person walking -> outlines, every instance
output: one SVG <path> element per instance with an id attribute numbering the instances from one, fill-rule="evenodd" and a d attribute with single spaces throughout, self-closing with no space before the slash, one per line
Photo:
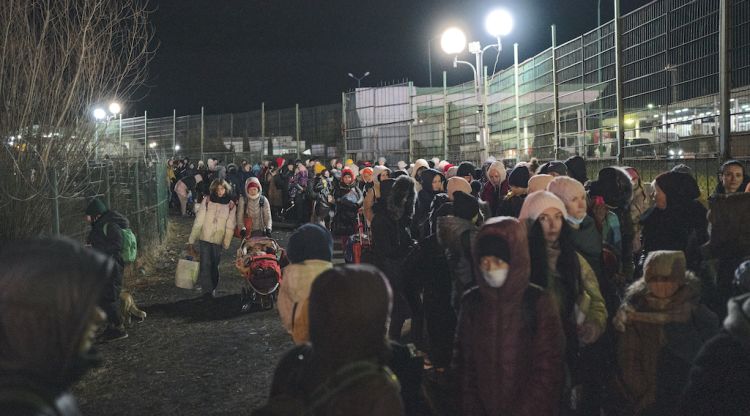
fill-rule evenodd
<path id="1" fill-rule="evenodd" d="M 252 236 L 270 236 L 272 229 L 272 220 L 270 204 L 268 200 L 262 193 L 262 188 L 258 177 L 249 177 L 245 183 L 245 196 L 240 197 L 237 212 L 236 226 L 239 227 L 241 237 L 243 237 L 248 233 Z"/>
<path id="2" fill-rule="evenodd" d="M 216 288 L 219 282 L 219 266 L 222 249 L 228 249 L 234 232 L 236 221 L 235 205 L 229 194 L 231 187 L 227 182 L 221 179 L 215 179 L 210 186 L 210 195 L 196 206 L 196 217 L 188 240 L 188 252 L 195 252 L 194 245 L 197 241 L 199 245 L 200 266 L 199 277 L 199 289 L 202 289 L 204 297 L 217 296 Z"/>

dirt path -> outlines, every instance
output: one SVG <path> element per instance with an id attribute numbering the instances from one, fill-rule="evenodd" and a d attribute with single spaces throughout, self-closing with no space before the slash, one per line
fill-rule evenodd
<path id="1" fill-rule="evenodd" d="M 126 280 L 126 285 L 133 294 L 139 306 L 149 314 L 145 322 L 131 324 L 127 339 L 97 346 L 105 362 L 89 374 L 73 389 L 84 415 L 182 415 L 249 414 L 252 409 L 265 402 L 275 365 L 283 352 L 294 345 L 282 327 L 276 310 L 241 313 L 239 296 L 242 280 L 232 263 L 239 241 L 235 239 L 230 249 L 223 253 L 219 290 L 224 296 L 210 301 L 197 300 L 199 293 L 174 287 L 174 273 L 177 260 L 185 244 L 192 221 L 172 217 L 170 225 L 170 236 L 163 254 L 146 271 Z M 290 231 L 277 231 L 275 236 L 283 246 Z"/>

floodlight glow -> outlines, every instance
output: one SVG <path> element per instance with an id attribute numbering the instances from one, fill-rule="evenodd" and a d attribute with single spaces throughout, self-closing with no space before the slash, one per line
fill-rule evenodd
<path id="1" fill-rule="evenodd" d="M 149 145 L 149 147 L 153 149 L 154 148 L 158 145 L 157 144 L 156 142 L 151 142 Z"/>
<path id="2" fill-rule="evenodd" d="M 508 35 L 511 31 L 513 27 L 513 18 L 507 11 L 500 9 L 492 11 L 486 18 L 485 23 L 485 28 L 490 35 L 497 38 Z"/>
<path id="3" fill-rule="evenodd" d="M 98 120 L 102 120 L 102 119 L 106 118 L 106 111 L 100 108 L 96 108 L 93 112 L 94 118 Z"/>
<path id="4" fill-rule="evenodd" d="M 475 54 L 480 53 L 482 49 L 480 42 L 476 41 L 475 42 L 471 42 L 468 44 L 468 48 L 470 53 Z"/>
<path id="5" fill-rule="evenodd" d="M 464 33 L 459 29 L 455 27 L 452 27 L 443 32 L 441 39 L 441 47 L 445 53 L 449 54 L 454 55 L 461 53 L 466 47 L 466 37 Z"/>
<path id="6" fill-rule="evenodd" d="M 175 145 L 174 148 L 175 151 L 179 151 L 180 149 L 180 145 Z"/>
<path id="7" fill-rule="evenodd" d="M 109 110 L 111 114 L 116 115 L 120 113 L 121 109 L 121 108 L 120 104 L 116 102 L 112 102 L 109 106 Z"/>

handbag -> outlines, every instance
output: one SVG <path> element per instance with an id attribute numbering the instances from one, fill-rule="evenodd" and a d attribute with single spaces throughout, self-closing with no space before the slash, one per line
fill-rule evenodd
<path id="1" fill-rule="evenodd" d="M 175 277 L 175 285 L 180 288 L 189 289 L 193 289 L 198 279 L 200 262 L 187 259 L 180 259 L 178 262 Z"/>

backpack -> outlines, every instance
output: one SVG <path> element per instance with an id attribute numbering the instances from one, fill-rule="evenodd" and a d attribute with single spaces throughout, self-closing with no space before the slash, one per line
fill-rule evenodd
<path id="1" fill-rule="evenodd" d="M 367 377 L 375 376 L 387 378 L 388 382 L 398 385 L 397 378 L 390 369 L 368 361 L 357 361 L 340 368 L 336 373 L 314 389 L 310 394 L 304 397 L 296 396 L 286 393 L 269 398 L 268 403 L 262 407 L 253 411 L 252 416 L 307 416 L 314 415 L 319 408 L 327 403 L 339 393 L 359 381 Z"/>
<path id="2" fill-rule="evenodd" d="M 134 262 L 137 256 L 137 242 L 136 237 L 133 232 L 130 228 L 121 228 L 121 238 L 122 242 L 121 255 L 122 258 L 125 263 L 130 263 Z M 107 228 L 109 223 L 105 223 L 103 228 L 103 232 L 106 237 L 107 234 Z"/>

